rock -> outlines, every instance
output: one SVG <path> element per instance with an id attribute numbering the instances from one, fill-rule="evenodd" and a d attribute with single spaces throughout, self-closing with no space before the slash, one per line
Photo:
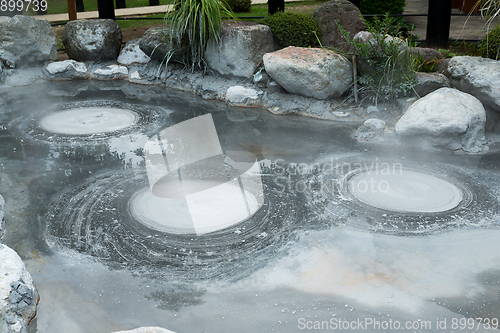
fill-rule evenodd
<path id="1" fill-rule="evenodd" d="M 449 77 L 448 68 L 449 63 L 451 59 L 452 58 L 444 58 L 446 59 L 442 59 L 438 64 L 435 69 L 435 72 L 438 72 L 443 74 L 448 77 Z"/>
<path id="2" fill-rule="evenodd" d="M 288 92 L 321 99 L 335 98 L 340 96 L 349 88 L 353 81 L 352 64 L 344 57 L 332 51 L 315 48 L 302 48 L 290 46 L 284 49 L 271 53 L 265 54 L 263 58 L 266 72 L 279 84 Z"/>
<path id="3" fill-rule="evenodd" d="M 347 48 L 346 41 L 339 31 L 336 21 L 352 36 L 365 29 L 365 25 L 362 19 L 360 10 L 348 0 L 332 0 L 324 3 L 315 10 L 313 14 L 313 17 L 318 24 L 321 32 L 321 42 L 323 46 L 330 47 L 342 47 Z"/>
<path id="4" fill-rule="evenodd" d="M 220 39 L 219 45 L 212 40 L 208 45 L 205 57 L 208 65 L 213 69 L 223 75 L 231 75 L 252 78 L 257 68 L 258 64 L 262 62 L 263 55 L 270 52 L 274 51 L 273 37 L 270 28 L 267 26 L 251 22 L 239 21 L 224 21 L 221 26 Z"/>
<path id="5" fill-rule="evenodd" d="M 2 196 L 0 194 L 0 239 L 1 239 L 5 231 L 4 211 L 5 203 L 5 202 Z"/>
<path id="6" fill-rule="evenodd" d="M 455 151 L 462 150 L 466 152 L 475 153 L 482 151 L 485 145 L 484 136 L 484 127 L 486 119 L 485 109 L 479 100 L 473 96 L 450 88 L 442 88 L 416 101 L 406 112 L 400 119 L 395 126 L 395 130 L 398 135 L 415 139 L 426 144 L 441 146 Z"/>
<path id="7" fill-rule="evenodd" d="M 165 329 L 157 327 L 141 327 L 143 328 L 139 328 L 132 330 L 115 332 L 113 333 L 175 333 L 175 332 Z"/>
<path id="8" fill-rule="evenodd" d="M 364 124 L 357 129 L 354 135 L 354 139 L 358 141 L 372 141 L 376 140 L 378 141 L 382 141 L 385 128 L 386 124 L 383 120 L 377 119 L 372 118 L 365 121 Z"/>
<path id="9" fill-rule="evenodd" d="M 448 78 L 444 75 L 440 73 L 425 73 L 419 72 L 414 74 L 418 84 L 414 87 L 416 93 L 421 97 L 422 97 L 434 91 L 444 87 L 450 87 L 450 83 Z"/>
<path id="10" fill-rule="evenodd" d="M 451 59 L 448 66 L 448 71 L 450 79 L 451 85 L 462 91 L 466 92 L 473 95 L 483 103 L 488 105 L 497 111 L 500 111 L 500 62 L 495 60 L 468 56 L 456 56 Z"/>
<path id="11" fill-rule="evenodd" d="M 169 31 L 161 27 L 153 27 L 146 31 L 142 38 L 140 39 L 138 44 L 141 50 L 149 57 L 154 60 L 164 61 L 168 53 L 171 49 L 168 41 Z"/>
<path id="12" fill-rule="evenodd" d="M 101 80 L 107 80 L 124 79 L 128 78 L 128 68 L 124 66 L 116 65 L 110 65 L 103 68 L 99 68 L 92 72 L 92 78 L 98 79 Z"/>
<path id="13" fill-rule="evenodd" d="M 369 44 L 375 47 L 379 46 L 378 40 L 382 40 L 386 43 L 395 43 L 399 46 L 399 50 L 402 51 L 406 50 L 408 48 L 406 42 L 402 39 L 398 37 L 393 37 L 387 34 L 382 39 L 382 35 L 378 35 L 378 37 L 369 32 L 365 31 L 361 31 L 354 36 L 353 39 L 360 43 Z"/>
<path id="14" fill-rule="evenodd" d="M 254 89 L 249 88 L 245 88 L 241 86 L 234 86 L 227 89 L 225 101 L 230 105 L 237 106 L 261 106 L 259 98 L 259 93 Z"/>
<path id="15" fill-rule="evenodd" d="M 66 24 L 62 40 L 69 58 L 79 61 L 109 61 L 116 60 L 121 49 L 122 35 L 120 28 L 114 20 L 110 19 L 92 19 L 88 20 L 80 20 L 70 21 Z"/>
<path id="16" fill-rule="evenodd" d="M 144 64 L 150 61 L 150 57 L 143 52 L 140 48 L 138 39 L 134 40 L 130 40 L 124 47 L 120 53 L 118 57 L 117 62 L 122 65 L 130 65 L 134 63 Z"/>
<path id="17" fill-rule="evenodd" d="M 440 52 L 434 49 L 430 48 L 415 47 L 411 47 L 410 49 L 409 47 L 409 53 L 410 51 L 411 55 L 418 59 L 419 54 L 421 58 L 424 61 L 428 62 L 434 60 L 440 60 L 445 59 L 445 56 Z"/>
<path id="18" fill-rule="evenodd" d="M 32 279 L 23 262 L 16 252 L 5 245 L 0 244 L 0 310 L 3 306 L 4 313 L 9 331 L 20 332 L 27 332 L 29 324 L 36 314 L 36 310 L 39 299 L 38 293 Z M 0 322 L 0 329 L 2 324 Z"/>
<path id="19" fill-rule="evenodd" d="M 68 80 L 85 78 L 88 76 L 86 63 L 78 62 L 74 60 L 65 60 L 63 61 L 55 62 L 51 63 L 47 66 L 45 68 L 49 75 L 53 78 L 64 80 Z"/>
<path id="20" fill-rule="evenodd" d="M 10 68 L 19 67 L 25 67 L 42 63 L 48 61 L 57 60 L 57 45 L 55 36 L 49 21 L 36 19 L 28 16 L 15 16 L 11 18 L 3 17 L 0 21 L 0 61 Z"/>

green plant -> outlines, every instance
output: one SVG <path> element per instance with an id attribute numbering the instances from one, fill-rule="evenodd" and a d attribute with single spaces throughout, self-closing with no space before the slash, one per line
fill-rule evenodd
<path id="1" fill-rule="evenodd" d="M 457 55 L 449 50 L 445 49 L 439 49 L 438 51 L 444 55 L 446 59 L 447 58 L 452 58 L 456 56 Z"/>
<path id="2" fill-rule="evenodd" d="M 410 95 L 416 83 L 414 76 L 414 72 L 418 67 L 414 58 L 408 51 L 408 47 L 407 42 L 403 39 L 390 37 L 386 34 L 390 28 L 390 18 L 387 14 L 383 19 L 375 18 L 370 22 L 365 20 L 366 27 L 371 37 L 366 41 L 355 39 L 342 27 L 337 23 L 339 30 L 350 46 L 350 50 L 347 54 L 356 56 L 358 66 L 358 81 L 360 85 L 359 93 L 372 100 L 376 103 L 380 100 L 394 100 L 400 97 Z"/>
<path id="3" fill-rule="evenodd" d="M 250 12 L 250 10 L 252 2 L 251 0 L 226 0 L 227 3 L 230 7 L 233 12 L 238 13 L 246 12 Z"/>
<path id="4" fill-rule="evenodd" d="M 318 40 L 316 36 L 320 36 L 321 32 L 315 20 L 309 15 L 299 13 L 283 12 L 278 12 L 258 22 L 269 26 L 273 35 L 280 47 L 294 46 L 302 47 L 315 46 L 319 46 Z"/>
<path id="5" fill-rule="evenodd" d="M 360 11 L 364 14 L 387 14 L 385 13 L 394 14 L 403 14 L 404 8 L 406 4 L 406 0 L 390 0 L 392 1 L 384 0 L 361 0 L 360 5 Z"/>
<path id="6" fill-rule="evenodd" d="M 419 72 L 424 72 L 429 73 L 434 71 L 434 70 L 442 60 L 443 59 L 438 59 L 434 58 L 430 60 L 425 60 L 420 53 L 417 53 L 417 55 L 414 59 L 414 69 Z"/>
<path id="7" fill-rule="evenodd" d="M 211 39 L 218 43 L 220 39 L 220 29 L 223 16 L 236 19 L 235 15 L 223 0 L 176 0 L 172 10 L 166 13 L 166 20 L 170 19 L 170 29 L 169 40 L 171 47 L 171 51 L 167 57 L 166 61 L 167 63 L 175 52 L 180 53 L 180 57 L 186 65 L 191 66 L 193 70 L 196 67 L 206 69 L 206 64 L 204 58 L 207 45 Z"/>
<path id="8" fill-rule="evenodd" d="M 482 57 L 489 58 L 497 60 L 500 58 L 500 25 L 492 30 L 481 40 L 479 50 Z"/>

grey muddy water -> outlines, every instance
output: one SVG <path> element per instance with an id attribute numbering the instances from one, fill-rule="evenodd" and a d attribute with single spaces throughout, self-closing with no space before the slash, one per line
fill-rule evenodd
<path id="1" fill-rule="evenodd" d="M 107 332 L 144 326 L 161 326 L 177 332 L 289 332 L 313 330 L 347 330 L 428 332 L 459 331 L 489 331 L 497 329 L 500 315 L 500 242 L 499 215 L 500 155 L 493 151 L 484 155 L 454 155 L 448 151 L 430 152 L 358 144 L 350 138 L 356 127 L 294 116 L 274 116 L 265 110 L 234 108 L 181 92 L 120 82 L 79 81 L 46 83 L 0 90 L 0 192 L 6 200 L 6 233 L 2 241 L 16 250 L 23 257 L 40 293 L 37 332 Z M 190 119 L 211 113 L 222 152 L 238 151 L 252 154 L 257 159 L 262 187 L 263 204 L 255 209 L 260 193 L 245 193 L 255 212 L 249 217 L 239 211 L 235 199 L 240 188 L 212 192 L 217 204 L 198 203 L 199 210 L 212 219 L 231 219 L 231 226 L 201 235 L 187 232 L 183 225 L 186 218 L 185 200 L 159 198 L 151 193 L 144 154 L 145 143 L 161 131 Z"/>

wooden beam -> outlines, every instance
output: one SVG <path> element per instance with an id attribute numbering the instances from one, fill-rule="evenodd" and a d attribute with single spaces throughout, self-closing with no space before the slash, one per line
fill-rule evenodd
<path id="1" fill-rule="evenodd" d="M 68 9 L 69 21 L 76 20 L 77 20 L 77 14 L 76 5 L 76 1 L 74 0 L 67 0 L 68 5 Z"/>

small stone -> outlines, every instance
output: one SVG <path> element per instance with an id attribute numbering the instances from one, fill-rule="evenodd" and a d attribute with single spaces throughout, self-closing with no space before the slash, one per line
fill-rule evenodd
<path id="1" fill-rule="evenodd" d="M 234 86 L 227 89 L 225 100 L 227 104 L 238 106 L 248 105 L 249 106 L 253 105 L 259 98 L 258 92 L 254 89 L 249 88 L 245 88 L 241 86 Z"/>
<path id="2" fill-rule="evenodd" d="M 122 79 L 124 79 L 128 77 L 128 68 L 123 66 L 117 65 L 110 65 L 105 68 L 99 68 L 95 70 L 92 74 L 95 78 L 103 80 Z"/>
<path id="3" fill-rule="evenodd" d="M 368 114 L 369 114 L 373 112 L 378 112 L 380 111 L 377 106 L 373 105 L 369 106 L 368 106 L 366 110 Z"/>

